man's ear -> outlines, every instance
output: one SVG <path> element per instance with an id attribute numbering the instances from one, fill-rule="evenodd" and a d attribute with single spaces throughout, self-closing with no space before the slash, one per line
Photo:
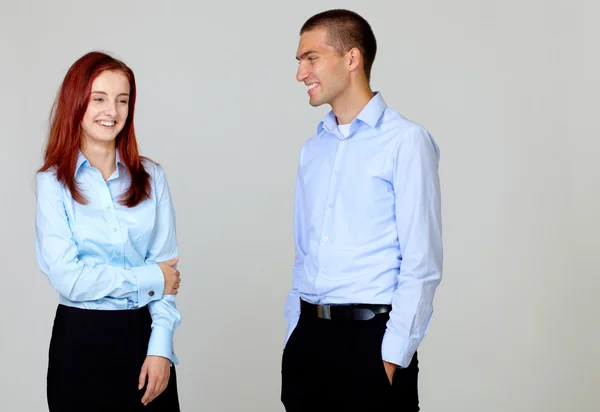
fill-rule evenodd
<path id="1" fill-rule="evenodd" d="M 362 57 L 360 50 L 355 47 L 348 52 L 349 58 L 348 67 L 350 71 L 353 71 L 357 69 L 361 63 Z"/>

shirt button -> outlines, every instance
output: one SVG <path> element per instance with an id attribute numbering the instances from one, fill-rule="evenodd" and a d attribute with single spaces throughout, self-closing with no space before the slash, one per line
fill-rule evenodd
<path id="1" fill-rule="evenodd" d="M 117 228 L 113 228 L 112 231 L 115 232 L 117 231 Z"/>
<path id="2" fill-rule="evenodd" d="M 112 207 L 111 206 L 107 206 L 106 208 L 107 210 L 111 210 Z"/>
<path id="3" fill-rule="evenodd" d="M 333 206 L 332 202 L 331 204 L 330 202 L 328 205 L 328 208 L 332 208 Z"/>
<path id="4" fill-rule="evenodd" d="M 116 256 L 121 256 L 121 253 L 120 252 L 116 252 Z"/>
<path id="5" fill-rule="evenodd" d="M 329 240 L 328 239 L 328 237 L 326 236 L 322 239 L 325 241 Z"/>
<path id="6" fill-rule="evenodd" d="M 148 295 L 152 297 L 153 295 L 154 297 L 154 291 L 150 291 L 149 290 Z"/>
<path id="7" fill-rule="evenodd" d="M 347 142 L 348 141 L 344 140 L 343 139 L 342 144 L 346 144 Z"/>

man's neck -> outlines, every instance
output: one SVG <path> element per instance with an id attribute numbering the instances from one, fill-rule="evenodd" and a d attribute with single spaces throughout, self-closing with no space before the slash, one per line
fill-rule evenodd
<path id="1" fill-rule="evenodd" d="M 331 106 L 339 124 L 350 124 L 369 102 L 372 98 L 374 94 L 368 85 L 362 87 L 350 88 L 334 102 L 333 102 Z"/>
<path id="2" fill-rule="evenodd" d="M 100 145 L 88 142 L 82 145 L 81 150 L 91 166 L 99 170 L 106 181 L 116 170 L 116 148 L 114 143 L 105 145 L 104 144 Z"/>

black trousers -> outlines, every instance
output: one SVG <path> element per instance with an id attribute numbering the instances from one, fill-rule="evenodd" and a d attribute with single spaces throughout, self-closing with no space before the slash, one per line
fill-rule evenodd
<path id="1" fill-rule="evenodd" d="M 369 320 L 352 320 L 342 321 L 319 319 L 303 312 L 296 327 L 287 342 L 282 359 L 282 381 L 281 400 L 287 412 L 307 412 L 328 411 L 351 412 L 355 411 L 374 412 L 419 412 L 418 383 L 418 362 L 416 352 L 409 367 L 396 369 L 391 386 L 385 372 L 381 352 L 382 341 L 389 314 L 380 314 Z"/>
<path id="2" fill-rule="evenodd" d="M 146 388 L 138 390 L 138 380 L 142 365 L 145 359 L 151 330 L 151 319 L 148 309 L 110 311 L 81 309 L 58 305 L 50 343 L 47 382 L 47 397 L 50 412 L 97 412 L 132 412 L 136 411 L 169 412 L 180 412 L 177 389 L 175 367 L 171 367 L 169 384 L 163 393 L 144 407 L 141 400 Z"/>

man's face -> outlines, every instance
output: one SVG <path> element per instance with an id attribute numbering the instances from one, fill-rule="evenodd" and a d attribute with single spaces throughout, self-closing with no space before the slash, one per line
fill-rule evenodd
<path id="1" fill-rule="evenodd" d="M 309 103 L 315 107 L 324 104 L 333 105 L 350 85 L 350 72 L 348 68 L 348 62 L 347 55 L 340 56 L 334 48 L 327 44 L 327 29 L 316 29 L 305 32 L 301 35 L 296 57 L 299 62 L 297 74 L 297 80 L 304 83 L 308 87 Z"/>

